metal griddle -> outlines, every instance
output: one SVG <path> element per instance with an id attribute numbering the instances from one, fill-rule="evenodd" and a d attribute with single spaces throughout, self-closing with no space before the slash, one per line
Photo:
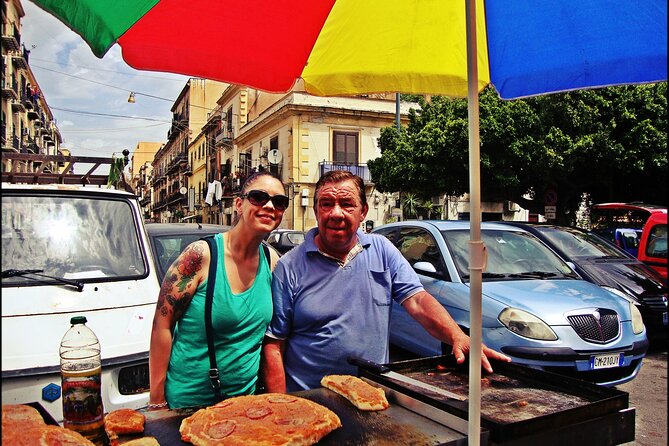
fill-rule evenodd
<path id="1" fill-rule="evenodd" d="M 342 427 L 330 433 L 319 442 L 318 446 L 363 446 L 367 445 L 382 446 L 467 446 L 467 423 L 454 417 L 453 421 L 458 429 L 454 429 L 403 406 L 401 402 L 391 399 L 391 407 L 382 411 L 361 411 L 353 406 L 348 400 L 336 393 L 324 388 L 298 392 L 293 395 L 311 400 L 328 408 L 338 415 L 342 423 Z M 121 444 L 125 441 L 142 436 L 154 436 L 162 446 L 185 446 L 190 444 L 180 440 L 179 428 L 182 420 L 193 413 L 196 409 L 175 410 L 164 409 L 155 411 L 142 411 L 146 417 L 145 430 L 143 435 L 120 435 Z M 481 437 L 481 444 L 488 444 L 488 431 L 482 428 Z M 440 411 L 416 400 L 413 404 L 423 405 L 427 410 Z"/>
<path id="2" fill-rule="evenodd" d="M 634 424 L 635 408 L 629 408 L 628 394 L 613 388 L 608 388 L 556 374 L 502 362 L 492 362 L 494 374 L 482 374 L 481 397 L 481 426 L 489 431 L 491 445 L 563 445 L 573 440 L 576 444 L 603 445 L 620 444 L 634 440 Z M 385 364 L 393 371 L 464 396 L 468 397 L 468 364 L 457 365 L 453 356 L 439 356 Z M 447 419 L 455 417 L 466 423 L 468 418 L 468 402 L 455 400 L 393 380 L 372 371 L 359 369 L 360 376 L 383 387 L 388 395 L 401 400 L 409 398 L 435 410 L 429 410 L 423 415 L 439 420 Z"/>

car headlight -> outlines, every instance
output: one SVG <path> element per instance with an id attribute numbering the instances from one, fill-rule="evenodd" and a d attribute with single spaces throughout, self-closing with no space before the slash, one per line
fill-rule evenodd
<path id="1" fill-rule="evenodd" d="M 500 313 L 499 318 L 500 322 L 506 326 L 510 331 L 520 336 L 540 340 L 557 340 L 557 336 L 553 330 L 543 321 L 537 317 L 525 311 L 514 308 L 506 308 Z"/>
<path id="2" fill-rule="evenodd" d="M 632 326 L 634 334 L 639 334 L 643 332 L 644 326 L 641 313 L 638 309 L 635 304 L 631 303 L 629 304 L 632 321 Z"/>

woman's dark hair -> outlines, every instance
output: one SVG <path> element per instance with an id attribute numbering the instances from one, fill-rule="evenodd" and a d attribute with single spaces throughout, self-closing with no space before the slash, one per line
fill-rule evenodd
<path id="1" fill-rule="evenodd" d="M 353 181 L 357 189 L 362 206 L 367 205 L 366 199 L 364 183 L 362 178 L 348 171 L 342 170 L 333 170 L 327 172 L 321 176 L 316 184 L 316 187 L 314 197 L 314 206 L 316 206 L 318 201 L 318 195 L 321 188 L 327 184 L 332 184 L 341 183 L 349 180 Z"/>
<path id="2" fill-rule="evenodd" d="M 283 187 L 283 181 L 275 175 L 269 171 L 265 170 L 261 170 L 263 171 L 258 171 L 254 172 L 247 176 L 243 183 L 241 187 L 241 193 L 248 191 L 251 185 L 257 181 L 260 177 L 264 176 L 268 176 L 280 181 Z"/>
<path id="3" fill-rule="evenodd" d="M 247 176 L 242 184 L 240 192 L 242 194 L 248 191 L 251 187 L 260 177 L 264 176 L 268 176 L 275 179 L 279 181 L 285 189 L 283 183 L 280 178 L 270 172 L 266 170 L 262 170 L 254 172 Z M 232 226 L 237 225 L 240 219 L 240 214 L 235 214 L 232 224 Z"/>

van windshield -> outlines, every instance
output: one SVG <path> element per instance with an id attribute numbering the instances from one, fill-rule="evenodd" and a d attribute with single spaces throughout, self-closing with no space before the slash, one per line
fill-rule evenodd
<path id="1" fill-rule="evenodd" d="M 110 280 L 143 276 L 148 270 L 140 245 L 131 206 L 127 201 L 115 199 L 76 197 L 59 197 L 47 195 L 19 196 L 4 195 L 2 201 L 2 272 L 9 269 L 24 270 L 42 270 L 42 274 L 68 279 L 74 279 L 83 281 L 101 279 Z M 31 275 L 2 278 L 2 287 L 26 285 L 37 279 Z"/>

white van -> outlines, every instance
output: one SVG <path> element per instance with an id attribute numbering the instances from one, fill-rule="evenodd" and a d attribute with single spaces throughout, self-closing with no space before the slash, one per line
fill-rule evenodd
<path id="1" fill-rule="evenodd" d="M 70 326 L 71 316 L 83 315 L 100 340 L 102 361 L 102 393 L 105 413 L 120 408 L 138 408 L 147 404 L 149 387 L 148 354 L 152 323 L 159 287 L 154 265 L 137 199 L 133 194 L 105 187 L 13 184 L 2 183 L 2 404 L 39 402 L 58 422 L 62 422 L 61 381 L 59 370 L 59 346 L 61 338 Z"/>

